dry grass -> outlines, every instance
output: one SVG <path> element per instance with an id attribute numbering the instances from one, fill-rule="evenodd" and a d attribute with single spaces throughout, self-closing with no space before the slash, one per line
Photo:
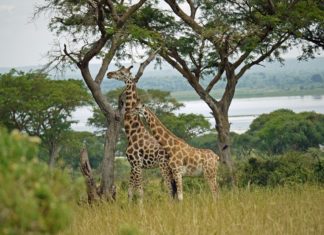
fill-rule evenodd
<path id="1" fill-rule="evenodd" d="M 183 235 L 240 234 L 272 234 L 324 234 L 324 188 L 319 186 L 297 186 L 293 187 L 281 187 L 272 189 L 262 188 L 256 188 L 252 190 L 222 191 L 218 202 L 213 202 L 208 191 L 194 194 L 186 193 L 183 203 L 172 202 L 162 193 L 147 192 L 145 204 L 141 206 L 135 203 L 129 205 L 124 194 L 119 198 L 118 203 L 96 206 L 91 208 L 86 206 L 77 207 L 74 220 L 69 229 L 62 234 L 95 235 L 107 234 L 136 235 L 142 234 L 149 235 Z"/>

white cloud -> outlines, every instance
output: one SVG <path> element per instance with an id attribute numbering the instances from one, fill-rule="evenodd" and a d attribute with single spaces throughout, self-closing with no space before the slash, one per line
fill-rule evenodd
<path id="1" fill-rule="evenodd" d="M 15 6 L 13 5 L 4 4 L 0 4 L 0 12 L 12 12 L 15 8 Z"/>

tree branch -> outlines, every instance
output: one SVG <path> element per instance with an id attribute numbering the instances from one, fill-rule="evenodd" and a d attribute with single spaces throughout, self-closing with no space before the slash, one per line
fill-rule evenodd
<path id="1" fill-rule="evenodd" d="M 102 64 L 98 73 L 96 76 L 95 81 L 96 83 L 101 84 L 109 65 L 111 62 L 117 50 L 121 44 L 122 42 L 120 35 L 120 34 L 117 33 L 112 39 L 111 44 L 111 46 L 109 50 L 106 54 L 103 60 L 102 59 Z"/>
<path id="2" fill-rule="evenodd" d="M 98 54 L 108 41 L 108 37 L 105 35 L 101 35 L 100 39 L 99 39 L 95 42 L 94 42 L 92 46 L 84 56 L 80 64 L 80 66 L 86 66 L 92 58 Z"/>
<path id="3" fill-rule="evenodd" d="M 75 59 L 67 50 L 67 48 L 66 44 L 64 44 L 64 48 L 63 51 L 66 56 L 70 59 L 72 60 L 72 62 L 79 66 L 80 64 L 80 62 Z"/>
<path id="4" fill-rule="evenodd" d="M 111 14 L 112 18 L 117 25 L 119 24 L 120 20 L 120 18 L 117 13 L 113 3 L 112 0 L 106 0 L 106 2 L 111 12 Z"/>
<path id="5" fill-rule="evenodd" d="M 137 9 L 138 9 L 147 1 L 145 0 L 140 0 L 139 2 L 131 6 L 127 11 L 127 12 L 124 13 L 120 20 L 123 25 L 133 13 L 137 11 Z"/>
<path id="6" fill-rule="evenodd" d="M 219 65 L 218 71 L 217 73 L 208 85 L 206 89 L 206 92 L 209 93 L 210 93 L 210 92 L 216 83 L 220 80 L 222 75 L 224 72 L 224 67 L 222 64 L 220 67 Z"/>
<path id="7" fill-rule="evenodd" d="M 100 195 L 98 194 L 98 190 L 99 191 L 92 173 L 92 171 L 88 156 L 88 152 L 86 146 L 84 145 L 81 150 L 80 155 L 80 169 L 82 173 L 85 178 L 86 182 L 88 199 L 88 203 L 91 204 L 100 199 Z"/>
<path id="8" fill-rule="evenodd" d="M 242 67 L 242 68 L 236 76 L 236 80 L 237 80 L 249 69 L 254 65 L 258 64 L 264 60 L 265 59 L 272 54 L 272 52 L 279 48 L 282 44 L 284 42 L 290 37 L 290 34 L 287 33 L 285 36 L 282 36 L 281 40 L 279 40 L 272 46 L 270 50 L 269 50 L 263 54 L 257 59 L 249 63 Z"/>
<path id="9" fill-rule="evenodd" d="M 187 15 L 180 7 L 176 2 L 176 0 L 165 0 L 165 1 L 172 9 L 176 15 L 177 15 L 188 25 L 197 33 L 201 35 L 203 31 L 203 27 L 198 24 L 192 17 Z"/>
<path id="10" fill-rule="evenodd" d="M 97 5 L 96 8 L 97 20 L 97 24 L 100 31 L 103 36 L 104 34 L 105 36 L 106 32 L 104 24 L 104 20 L 105 22 L 103 11 L 102 5 L 99 1 L 96 5 Z"/>
<path id="11" fill-rule="evenodd" d="M 100 86 L 98 83 L 94 82 L 94 81 L 89 70 L 88 64 L 85 66 L 81 66 L 80 68 L 82 76 L 87 85 L 94 97 L 96 102 L 108 121 L 110 121 L 115 115 L 115 113 L 112 107 L 107 100 L 105 96 L 101 93 Z"/>
<path id="12" fill-rule="evenodd" d="M 154 51 L 151 51 L 151 52 L 148 57 L 145 61 L 141 63 L 137 73 L 134 78 L 135 82 L 139 82 L 138 81 L 143 74 L 144 71 L 147 66 L 155 57 L 159 52 L 161 48 L 160 47 Z"/>
<path id="13" fill-rule="evenodd" d="M 196 8 L 192 0 L 186 0 L 190 7 L 190 17 L 193 19 L 195 19 L 196 12 L 198 8 L 197 6 Z"/>
<path id="14" fill-rule="evenodd" d="M 163 52 L 159 54 L 171 65 L 183 75 L 201 98 L 202 99 L 213 109 L 211 110 L 218 110 L 217 106 L 215 106 L 219 103 L 212 97 L 208 94 L 196 79 L 194 78 L 186 64 L 180 57 L 177 53 L 173 52 L 172 56 L 169 52 Z M 174 59 L 171 58 L 173 57 Z"/>

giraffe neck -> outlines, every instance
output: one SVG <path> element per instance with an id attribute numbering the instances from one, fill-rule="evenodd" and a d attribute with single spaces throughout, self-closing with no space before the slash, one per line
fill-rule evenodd
<path id="1" fill-rule="evenodd" d="M 144 128 L 144 126 L 140 119 L 139 115 L 132 112 L 135 107 L 137 102 L 136 83 L 131 79 L 129 79 L 125 81 L 126 85 L 125 111 L 124 122 L 125 132 L 128 139 L 130 142 L 130 138 L 137 132 L 138 128 Z"/>
<path id="2" fill-rule="evenodd" d="M 125 111 L 128 112 L 132 110 L 135 106 L 137 102 L 136 84 L 135 82 L 130 79 L 126 81 L 126 96 L 125 107 Z"/>
<path id="3" fill-rule="evenodd" d="M 166 128 L 163 124 L 157 117 L 150 109 L 146 107 L 144 113 L 144 117 L 150 128 L 154 137 L 157 139 L 162 146 L 171 145 L 170 143 L 177 144 L 175 143 L 183 142 L 183 140 L 174 135 L 170 130 Z M 172 140 L 174 141 L 169 141 Z"/>

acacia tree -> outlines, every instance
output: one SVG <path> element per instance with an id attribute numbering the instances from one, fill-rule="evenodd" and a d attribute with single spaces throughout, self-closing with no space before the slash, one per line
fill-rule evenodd
<path id="1" fill-rule="evenodd" d="M 24 73 L 13 70 L 6 74 L 0 74 L 0 123 L 2 123 L 9 129 L 18 129 L 31 135 L 39 136 L 42 141 L 42 146 L 48 151 L 49 155 L 48 163 L 50 167 L 54 167 L 55 161 L 58 156 L 67 133 L 71 130 L 71 124 L 76 121 L 71 120 L 72 113 L 76 107 L 91 104 L 90 96 L 81 80 L 50 80 L 45 74 L 35 73 Z"/>
<path id="2" fill-rule="evenodd" d="M 153 20 L 142 23 L 142 27 L 155 32 L 157 40 L 152 44 L 152 39 L 141 38 L 138 42 L 151 47 L 162 46 L 160 56 L 182 74 L 202 100 L 206 102 L 215 118 L 219 141 L 218 145 L 222 159 L 228 166 L 232 176 L 232 180 L 234 184 L 233 164 L 230 152 L 230 125 L 228 117 L 229 108 L 235 93 L 236 85 L 248 69 L 266 60 L 278 60 L 282 62 L 281 54 L 301 42 L 302 37 L 307 29 L 311 31 L 316 30 L 315 26 L 323 23 L 324 17 L 323 11 L 320 6 L 321 2 L 316 0 L 308 1 L 299 0 L 289 1 L 285 0 L 275 1 L 268 0 L 228 1 L 215 1 L 209 0 L 199 1 L 187 0 L 182 2 L 174 0 L 164 0 L 172 10 L 172 13 L 164 12 L 173 26 L 173 30 L 155 30 Z M 212 91 L 222 79 L 226 84 L 223 94 L 216 94 Z M 308 45 L 310 49 L 304 51 L 312 56 L 317 47 Z M 208 85 L 204 86 L 202 82 L 203 79 L 209 80 Z M 215 99 L 216 95 L 220 96 L 220 99 Z"/>
<path id="3" fill-rule="evenodd" d="M 100 186 L 98 192 L 104 198 L 110 199 L 114 192 L 114 155 L 120 127 L 120 120 L 123 115 L 123 108 L 121 104 L 115 109 L 101 92 L 101 83 L 105 76 L 108 67 L 115 55 L 121 59 L 124 55 L 123 47 L 130 37 L 129 30 L 132 26 L 128 23 L 139 8 L 144 4 L 146 0 L 140 0 L 133 4 L 124 1 L 100 0 L 45 0 L 45 4 L 36 7 L 36 11 L 35 16 L 42 13 L 50 13 L 50 19 L 49 28 L 60 36 L 61 41 L 57 44 L 62 47 L 56 52 L 50 52 L 51 60 L 48 66 L 55 67 L 59 67 L 73 64 L 79 69 L 86 84 L 93 96 L 101 111 L 104 115 L 108 124 L 105 136 L 104 157 L 102 163 L 102 173 Z M 89 63 L 95 59 L 101 59 L 101 64 L 100 68 L 95 75 L 90 72 L 89 67 Z"/>

